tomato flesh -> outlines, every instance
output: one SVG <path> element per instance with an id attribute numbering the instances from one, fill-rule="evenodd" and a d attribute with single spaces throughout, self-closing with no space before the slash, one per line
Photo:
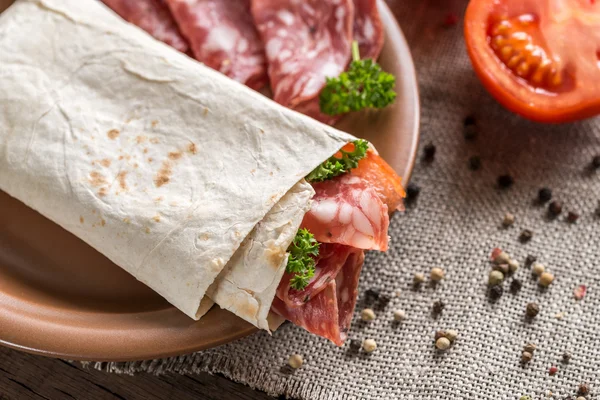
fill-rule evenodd
<path id="1" fill-rule="evenodd" d="M 585 118 L 600 113 L 600 3 L 589 0 L 471 0 L 465 19 L 465 37 L 468 51 L 476 71 L 486 88 L 506 107 L 528 118 L 544 122 L 562 122 Z"/>

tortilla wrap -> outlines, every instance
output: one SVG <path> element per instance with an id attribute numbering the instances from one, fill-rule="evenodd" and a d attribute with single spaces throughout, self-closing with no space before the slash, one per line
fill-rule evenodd
<path id="1" fill-rule="evenodd" d="M 99 2 L 91 0 L 19 0 L 0 17 L 0 189 L 17 198 L 86 242 L 165 298 L 190 317 L 197 319 L 211 301 L 205 300 L 201 311 L 200 301 L 246 237 L 287 192 L 320 163 L 355 138 L 285 108 L 151 38 L 148 34 L 120 19 Z M 249 265 L 243 260 L 236 260 L 244 267 L 228 266 L 225 273 L 235 276 L 223 297 L 218 292 L 223 280 L 210 293 L 230 310 L 241 313 L 236 298 L 238 291 L 257 294 L 246 299 L 261 305 L 281 271 L 283 262 L 276 268 L 270 265 L 258 283 L 236 271 Z M 256 228 L 256 240 L 273 240 L 275 252 L 286 249 L 293 236 L 286 232 L 281 238 L 265 236 Z M 308 205 L 301 198 L 285 208 L 285 221 L 293 221 Z M 264 304 L 256 314 L 256 325 L 266 317 Z M 268 256 L 257 251 L 242 252 L 258 259 Z"/>

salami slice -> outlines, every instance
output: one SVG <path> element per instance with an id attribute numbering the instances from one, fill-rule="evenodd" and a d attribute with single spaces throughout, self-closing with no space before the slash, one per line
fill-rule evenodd
<path id="1" fill-rule="evenodd" d="M 381 200 L 377 192 L 359 177 L 344 175 L 335 179 L 313 184 L 316 193 L 310 210 L 303 219 L 302 226 L 312 232 L 318 241 L 324 243 L 336 243 L 367 250 L 371 249 L 376 250 L 386 251 L 388 247 L 388 236 L 389 216 L 387 207 Z"/>
<path id="2" fill-rule="evenodd" d="M 164 0 L 102 0 L 106 5 L 122 17 L 122 18 L 146 31 L 157 39 L 169 45 L 182 52 L 187 52 L 189 48 L 187 41 L 182 36 Z"/>
<path id="3" fill-rule="evenodd" d="M 256 90 L 260 89 L 267 82 L 266 65 L 263 46 L 255 27 L 250 12 L 250 0 L 166 0 L 184 36 L 189 40 L 192 52 L 196 59 L 238 81 Z"/>
<path id="4" fill-rule="evenodd" d="M 382 49 L 384 41 L 384 36 L 383 25 L 378 12 L 377 4 L 377 0 L 354 0 L 355 11 L 354 30 L 354 39 L 358 41 L 360 54 L 361 58 L 370 58 L 376 61 Z"/>
<path id="5" fill-rule="evenodd" d="M 358 291 L 358 280 L 364 260 L 364 253 L 360 251 L 349 254 L 343 266 L 336 276 L 334 280 L 329 281 L 318 294 L 301 306 L 297 307 L 290 307 L 277 296 L 274 300 L 272 306 L 273 311 L 295 324 L 302 327 L 310 332 L 328 339 L 340 347 L 346 340 L 356 302 Z"/>
<path id="6" fill-rule="evenodd" d="M 321 120 L 331 118 L 320 114 L 318 107 L 318 96 L 325 83 L 325 77 L 336 77 L 346 68 L 351 56 L 351 46 L 354 15 L 354 6 L 351 0 L 252 0 L 251 11 L 265 47 L 270 81 L 275 101 L 285 106 L 296 109 Z"/>
<path id="7" fill-rule="evenodd" d="M 303 305 L 322 291 L 338 274 L 351 254 L 363 252 L 361 250 L 338 244 L 333 244 L 321 243 L 319 251 L 319 256 L 316 262 L 315 273 L 313 277 L 306 288 L 302 290 L 291 289 L 289 283 L 295 274 L 285 273 L 281 281 L 277 290 L 277 296 L 289 307 L 298 307 Z"/>

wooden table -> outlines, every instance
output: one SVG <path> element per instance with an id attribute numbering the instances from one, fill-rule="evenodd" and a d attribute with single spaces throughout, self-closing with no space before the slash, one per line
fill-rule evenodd
<path id="1" fill-rule="evenodd" d="M 96 370 L 83 368 L 79 365 L 60 360 L 31 355 L 6 348 L 0 347 L 0 400 L 39 400 L 43 399 L 54 400 L 70 399 L 95 400 L 131 400 L 135 399 L 204 400 L 273 400 L 273 398 L 262 392 L 255 391 L 246 386 L 235 383 L 223 377 L 205 373 L 191 376 L 186 376 L 172 373 L 160 376 L 141 373 L 134 376 L 108 374 Z"/>

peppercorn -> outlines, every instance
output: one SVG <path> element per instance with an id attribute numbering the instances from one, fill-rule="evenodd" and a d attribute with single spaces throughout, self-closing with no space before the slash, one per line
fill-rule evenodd
<path id="1" fill-rule="evenodd" d="M 538 201 L 543 204 L 544 203 L 548 202 L 552 197 L 552 191 L 550 188 L 544 187 L 538 191 Z"/>
<path id="2" fill-rule="evenodd" d="M 526 243 L 530 241 L 531 240 L 533 236 L 533 232 L 530 230 L 526 229 L 522 231 L 519 237 L 519 239 L 522 243 Z"/>
<path id="3" fill-rule="evenodd" d="M 522 395 L 524 396 L 521 396 L 519 400 L 532 400 L 531 396 L 527 395 Z"/>
<path id="4" fill-rule="evenodd" d="M 300 368 L 303 364 L 303 359 L 301 355 L 296 354 L 289 356 L 288 362 L 289 366 L 295 369 L 296 369 Z"/>
<path id="5" fill-rule="evenodd" d="M 571 211 L 570 210 L 567 217 L 567 221 L 570 223 L 575 223 L 579 218 L 579 214 L 575 212 Z"/>
<path id="6" fill-rule="evenodd" d="M 562 206 L 562 202 L 558 201 L 554 201 L 549 204 L 548 211 L 551 216 L 555 217 L 561 214 L 563 205 Z"/>
<path id="7" fill-rule="evenodd" d="M 502 224 L 504 227 L 508 227 L 512 225 L 514 223 L 515 219 L 514 215 L 510 213 L 506 213 L 504 216 L 502 223 Z"/>
<path id="8" fill-rule="evenodd" d="M 584 396 L 588 394 L 589 394 L 589 385 L 584 383 L 581 383 L 579 387 L 577 393 L 578 395 L 582 395 Z"/>
<path id="9" fill-rule="evenodd" d="M 499 285 L 504 279 L 504 274 L 500 271 L 496 270 L 492 270 L 489 274 L 488 281 L 488 285 L 491 286 Z"/>
<path id="10" fill-rule="evenodd" d="M 549 375 L 551 376 L 555 375 L 558 371 L 558 368 L 555 366 L 551 366 L 549 370 Z"/>
<path id="11" fill-rule="evenodd" d="M 501 264 L 493 266 L 493 270 L 499 271 L 503 273 L 503 275 L 507 275 L 509 271 L 509 265 L 507 264 Z"/>
<path id="12" fill-rule="evenodd" d="M 586 398 L 582 396 L 579 396 L 575 399 L 578 400 L 586 400 Z"/>
<path id="13" fill-rule="evenodd" d="M 529 343 L 524 346 L 523 351 L 528 352 L 532 354 L 535 352 L 536 348 L 537 348 L 535 344 L 531 343 Z"/>
<path id="14" fill-rule="evenodd" d="M 572 356 L 571 352 L 567 351 L 565 351 L 562 356 L 562 358 L 563 362 L 568 363 L 570 360 Z"/>
<path id="15" fill-rule="evenodd" d="M 544 265 L 540 263 L 536 262 L 532 265 L 531 271 L 532 269 L 532 273 L 538 276 L 540 276 L 544 273 L 545 269 Z"/>
<path id="16" fill-rule="evenodd" d="M 519 265 L 518 261 L 511 259 L 510 261 L 509 259 L 508 265 L 510 273 L 514 273 L 518 270 L 519 266 Z"/>
<path id="17" fill-rule="evenodd" d="M 436 267 L 432 269 L 430 273 L 430 279 L 435 282 L 437 282 L 441 281 L 444 277 L 444 272 L 441 268 L 437 267 Z"/>
<path id="18" fill-rule="evenodd" d="M 376 350 L 377 346 L 376 341 L 372 339 L 365 339 L 363 342 L 362 346 L 365 352 L 370 353 Z"/>
<path id="19" fill-rule="evenodd" d="M 373 310 L 369 308 L 365 308 L 367 309 L 363 309 L 361 313 L 361 320 L 369 322 L 375 320 L 376 316 Z"/>
<path id="20" fill-rule="evenodd" d="M 489 290 L 489 295 L 490 299 L 495 300 L 499 299 L 503 294 L 503 287 L 500 285 L 493 285 Z"/>
<path id="21" fill-rule="evenodd" d="M 424 160 L 430 162 L 434 160 L 436 152 L 436 146 L 432 143 L 428 143 L 424 148 Z"/>
<path id="22" fill-rule="evenodd" d="M 528 255 L 526 258 L 525 263 L 526 267 L 531 267 L 534 262 L 538 260 L 537 259 L 536 257 L 532 255 Z"/>
<path id="23" fill-rule="evenodd" d="M 437 349 L 442 351 L 446 350 L 450 347 L 451 343 L 449 339 L 445 337 L 440 337 L 435 341 L 435 345 Z"/>
<path id="24" fill-rule="evenodd" d="M 458 333 L 456 330 L 450 329 L 445 331 L 445 336 L 450 342 L 454 342 L 456 339 L 458 335 Z"/>
<path id="25" fill-rule="evenodd" d="M 375 289 L 369 289 L 365 291 L 364 298 L 364 303 L 367 305 L 372 305 L 378 299 L 380 295 L 380 291 Z"/>
<path id="26" fill-rule="evenodd" d="M 407 185 L 406 190 L 406 200 L 407 202 L 411 202 L 416 200 L 420 193 L 421 189 L 418 185 L 412 182 Z"/>
<path id="27" fill-rule="evenodd" d="M 548 287 L 553 282 L 554 278 L 554 277 L 551 273 L 547 272 L 545 272 L 540 275 L 539 284 L 544 287 Z"/>
<path id="28" fill-rule="evenodd" d="M 503 175 L 502 175 L 497 178 L 497 182 L 498 186 L 502 189 L 506 189 L 510 187 L 514 184 L 514 180 L 512 176 L 507 174 Z"/>
<path id="29" fill-rule="evenodd" d="M 361 347 L 361 343 L 359 340 L 355 339 L 351 339 L 350 342 L 350 350 L 354 352 L 358 352 L 358 351 Z"/>
<path id="30" fill-rule="evenodd" d="M 422 284 L 425 280 L 425 278 L 424 274 L 420 273 L 415 273 L 413 279 L 413 283 L 414 285 L 418 285 Z"/>
<path id="31" fill-rule="evenodd" d="M 376 307 L 377 310 L 381 310 L 385 309 L 390 302 L 391 301 L 391 297 L 387 295 L 380 295 Z"/>
<path id="32" fill-rule="evenodd" d="M 509 262 L 510 258 L 508 254 L 502 251 L 495 257 L 493 261 L 494 261 L 495 264 L 506 264 Z"/>
<path id="33" fill-rule="evenodd" d="M 436 342 L 439 338 L 446 337 L 446 332 L 443 330 L 439 330 L 435 332 L 434 339 Z"/>
<path id="34" fill-rule="evenodd" d="M 477 136 L 478 131 L 476 125 L 475 118 L 472 116 L 467 116 L 464 121 L 464 129 L 463 133 L 466 140 L 471 141 L 475 140 Z"/>
<path id="35" fill-rule="evenodd" d="M 438 300 L 433 303 L 432 310 L 434 314 L 438 314 L 442 312 L 445 307 L 445 304 L 440 300 Z"/>
<path id="36" fill-rule="evenodd" d="M 531 361 L 533 357 L 533 354 L 525 351 L 522 352 L 521 360 L 523 363 L 527 363 Z"/>
<path id="37" fill-rule="evenodd" d="M 600 155 L 596 155 L 592 160 L 592 167 L 595 169 L 600 169 Z"/>
<path id="38" fill-rule="evenodd" d="M 401 310 L 395 310 L 393 314 L 395 322 L 396 321 L 400 321 L 404 320 L 406 315 L 405 316 L 405 311 Z"/>
<path id="39" fill-rule="evenodd" d="M 526 313 L 527 317 L 531 318 L 535 318 L 538 315 L 539 311 L 539 305 L 536 303 L 532 303 L 534 302 L 527 304 L 526 309 Z"/>
<path id="40" fill-rule="evenodd" d="M 470 156 L 468 163 L 469 163 L 469 167 L 472 171 L 476 171 L 480 169 L 482 164 L 481 159 L 479 156 L 472 156 L 471 158 Z"/>
<path id="41" fill-rule="evenodd" d="M 522 283 L 521 281 L 517 279 L 513 279 L 510 286 L 510 291 L 514 294 L 518 293 L 520 291 L 522 287 Z"/>

